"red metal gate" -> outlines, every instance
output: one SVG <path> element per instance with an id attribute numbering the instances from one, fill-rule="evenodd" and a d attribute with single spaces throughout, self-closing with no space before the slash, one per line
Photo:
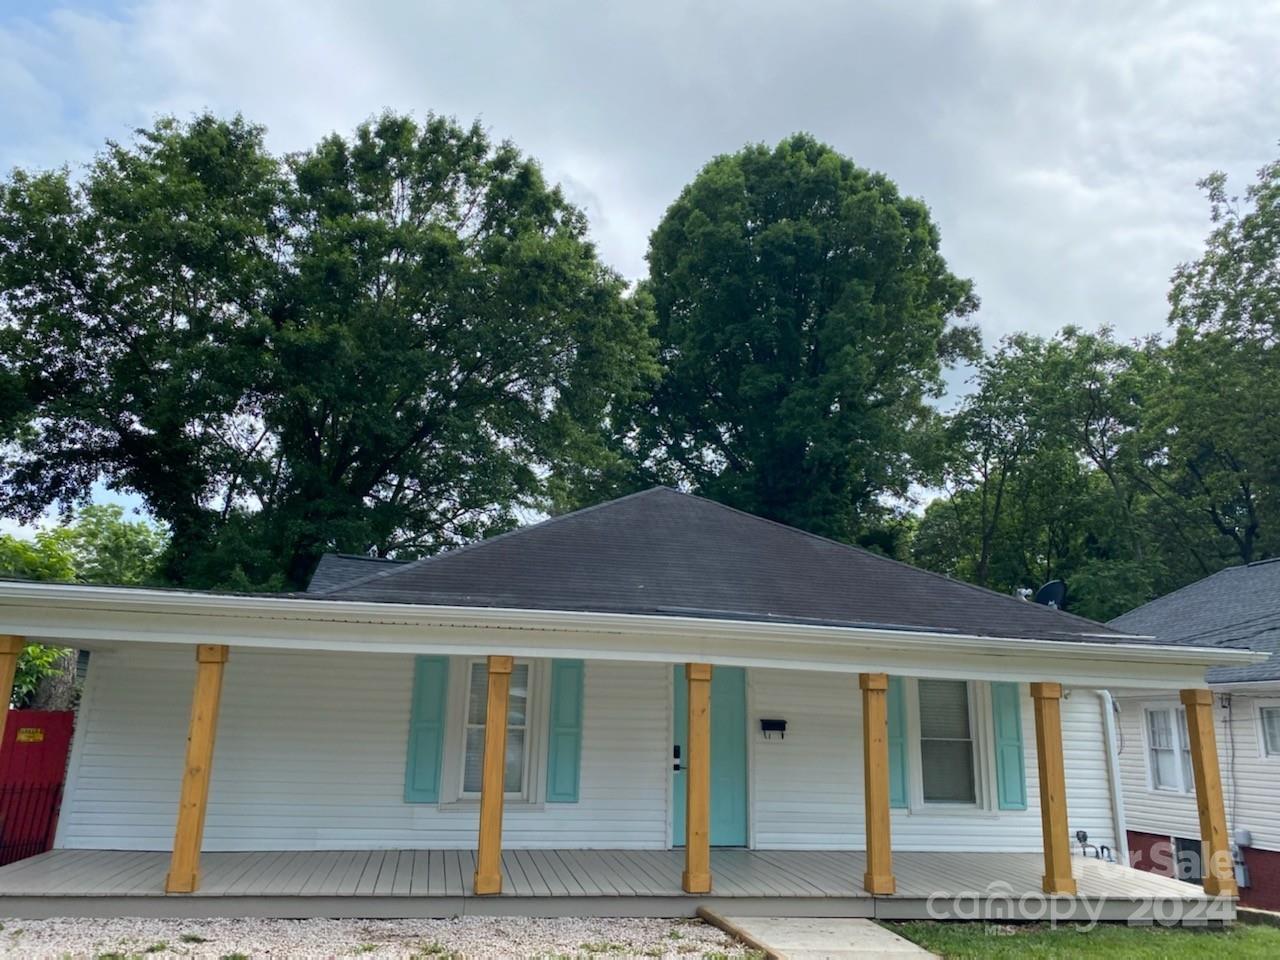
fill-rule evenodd
<path id="1" fill-rule="evenodd" d="M 67 711 L 9 710 L 3 740 L 0 744 L 0 866 L 46 851 L 52 847 L 74 723 L 74 713 Z"/>

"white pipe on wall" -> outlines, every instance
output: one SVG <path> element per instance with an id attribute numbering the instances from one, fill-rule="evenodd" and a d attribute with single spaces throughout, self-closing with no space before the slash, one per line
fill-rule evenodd
<path id="1" fill-rule="evenodd" d="M 1108 690 L 1097 690 L 1103 717 L 1104 737 L 1107 754 L 1107 766 L 1116 846 L 1115 851 L 1116 861 L 1124 865 L 1129 865 L 1129 853 L 1127 843 L 1127 831 L 1119 764 L 1115 701 Z"/>

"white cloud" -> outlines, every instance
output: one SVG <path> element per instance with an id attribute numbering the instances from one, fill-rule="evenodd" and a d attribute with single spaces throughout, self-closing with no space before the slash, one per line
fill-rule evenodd
<path id="1" fill-rule="evenodd" d="M 10 94 L 0 106 L 0 166 L 81 162 L 102 142 L 165 112 L 239 111 L 269 126 L 273 147 L 296 150 L 385 108 L 476 117 L 536 156 L 590 214 L 604 256 L 629 277 L 643 274 L 646 236 L 681 188 L 713 154 L 806 128 L 867 166 L 883 170 L 933 207 L 952 266 L 976 281 L 987 339 L 1018 328 L 1048 332 L 1066 323 L 1112 323 L 1129 335 L 1163 327 L 1167 281 L 1175 264 L 1196 252 L 1208 225 L 1194 181 L 1217 167 L 1242 180 L 1276 152 L 1280 126 L 1280 4 L 886 3 L 735 4 L 550 2 L 544 4 L 346 3 L 335 0 L 207 0 L 199 5 L 144 0 L 93 12 L 57 9 L 36 20 L 0 19 L 0 77 Z"/>

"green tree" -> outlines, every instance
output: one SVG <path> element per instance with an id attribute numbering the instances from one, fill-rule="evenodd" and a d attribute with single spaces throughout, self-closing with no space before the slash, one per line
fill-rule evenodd
<path id="1" fill-rule="evenodd" d="M 145 520 L 129 521 L 120 505 L 89 505 L 78 511 L 73 519 L 56 527 L 39 531 L 31 540 L 0 534 L 0 577 L 110 584 L 143 584 L 155 579 L 157 567 L 167 540 L 165 533 Z M 62 648 L 28 643 L 18 661 L 11 703 L 16 707 L 29 706 L 47 679 L 66 672 L 71 651 Z"/>
<path id="2" fill-rule="evenodd" d="M 674 481 L 744 510 L 851 541 L 879 514 L 882 495 L 905 492 L 921 469 L 911 454 L 933 414 L 925 400 L 941 391 L 944 364 L 977 353 L 977 332 L 960 322 L 978 305 L 969 282 L 952 275 L 939 253 L 939 234 L 923 202 L 903 197 L 888 177 L 866 171 L 808 135 L 795 135 L 772 149 L 759 145 L 711 161 L 670 207 L 650 239 L 648 292 L 654 299 L 662 375 L 644 408 L 617 428 L 640 467 L 637 482 Z"/>
<path id="3" fill-rule="evenodd" d="M 1280 433 L 1270 412 L 1280 406 L 1280 166 L 1279 161 L 1263 168 L 1242 197 L 1230 196 L 1221 173 L 1203 180 L 1213 225 L 1201 256 L 1176 268 L 1170 295 L 1172 340 L 1120 343 L 1107 328 L 1092 334 L 1071 327 L 1044 343 L 1037 359 L 1018 370 L 1007 344 L 982 365 L 978 388 L 947 425 L 948 491 L 924 512 L 912 546 L 916 562 L 1004 590 L 1060 575 L 1070 582 L 1073 610 L 1103 619 L 1234 563 L 1248 562 L 1280 554 Z M 995 387 L 1007 381 L 1022 393 L 1002 408 Z M 1018 443 L 1024 422 L 1034 441 Z"/>
<path id="4" fill-rule="evenodd" d="M 491 142 L 482 129 L 431 116 L 421 123 L 390 113 L 287 159 L 266 152 L 261 129 L 238 119 L 163 120 L 128 144 L 112 143 L 78 182 L 65 171 L 12 174 L 0 201 L 0 390 L 21 396 L 21 409 L 0 420 L 9 443 L 0 511 L 29 518 L 50 504 L 83 501 L 99 477 L 116 489 L 136 491 L 172 533 L 163 575 L 175 583 L 248 587 L 300 586 L 326 549 L 415 556 L 511 526 L 520 507 L 545 505 L 554 482 L 569 483 L 574 470 L 608 468 L 602 427 L 613 408 L 628 405 L 653 365 L 648 311 L 598 259 L 583 215 L 512 144 Z"/>
<path id="5" fill-rule="evenodd" d="M 70 557 L 74 579 L 82 582 L 113 585 L 139 585 L 157 582 L 159 566 L 169 540 L 164 531 L 146 520 L 126 520 L 124 509 L 119 504 L 91 504 L 76 510 L 72 522 L 38 533 L 35 541 L 43 548 Z"/>
<path id="6" fill-rule="evenodd" d="M 1218 172 L 1202 181 L 1210 206 L 1211 229 L 1202 256 L 1176 269 L 1169 301 L 1176 336 L 1169 351 L 1166 383 L 1148 429 L 1152 484 L 1154 492 L 1181 502 L 1180 512 L 1209 527 L 1216 541 L 1200 559 L 1213 568 L 1226 561 L 1247 562 L 1276 555 L 1280 548 L 1280 432 L 1270 414 L 1280 402 L 1280 209 L 1280 164 L 1279 160 L 1262 168 L 1242 198 L 1228 194 L 1226 177 Z"/>
<path id="7" fill-rule="evenodd" d="M 1007 339 L 979 365 L 975 378 L 977 388 L 963 400 L 956 412 L 948 420 L 944 437 L 947 449 L 945 474 L 952 493 L 953 521 L 956 525 L 953 536 L 967 536 L 976 544 L 977 555 L 965 578 L 985 587 L 990 581 L 993 555 L 1018 472 L 1045 439 L 1034 410 L 1045 345 L 1040 338 L 1021 335 Z M 956 496 L 962 491 L 969 491 L 968 496 Z"/>
<path id="8" fill-rule="evenodd" d="M 1137 515 L 1142 501 L 1141 486 L 1134 480 L 1139 444 L 1135 438 L 1150 379 L 1146 371 L 1158 346 L 1118 344 L 1105 329 L 1094 335 L 1070 328 L 1049 339 L 1020 334 L 1007 338 L 978 366 L 974 389 L 946 421 L 946 493 L 927 507 L 913 545 L 913 558 L 922 565 L 1005 592 L 1034 587 L 1057 577 L 1069 581 L 1069 608 L 1084 615 L 1106 619 L 1149 598 L 1159 561 L 1142 559 L 1146 531 Z"/>
<path id="9" fill-rule="evenodd" d="M 37 580 L 70 581 L 75 577 L 75 558 L 65 545 L 42 538 L 32 541 L 0 533 L 0 577 Z"/>
<path id="10" fill-rule="evenodd" d="M 1041 389 L 1035 400 L 1043 431 L 1058 431 L 1067 443 L 1106 478 L 1135 560 L 1142 561 L 1144 552 L 1143 531 L 1135 516 L 1135 500 L 1139 488 L 1132 478 L 1138 457 L 1139 433 L 1149 380 L 1148 369 L 1151 356 L 1159 352 L 1159 343 L 1153 338 L 1134 344 L 1117 341 L 1111 328 L 1104 327 L 1094 334 L 1069 325 L 1047 344 Z"/>

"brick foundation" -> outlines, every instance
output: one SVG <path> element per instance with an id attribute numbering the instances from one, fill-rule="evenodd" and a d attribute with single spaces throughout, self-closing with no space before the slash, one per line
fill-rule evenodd
<path id="1" fill-rule="evenodd" d="M 1280 912 L 1280 852 L 1249 848 L 1243 849 L 1244 860 L 1249 872 L 1249 886 L 1240 890 L 1240 905 Z M 1143 832 L 1127 831 L 1131 866 L 1165 876 L 1175 876 L 1171 837 Z"/>

